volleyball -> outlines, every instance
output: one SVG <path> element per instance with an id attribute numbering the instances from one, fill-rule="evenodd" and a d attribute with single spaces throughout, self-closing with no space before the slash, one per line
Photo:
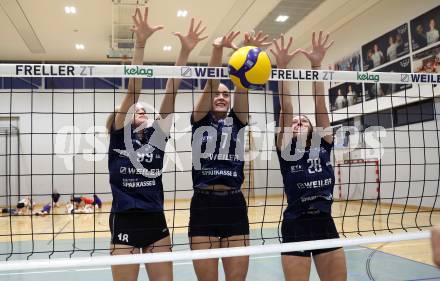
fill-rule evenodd
<path id="1" fill-rule="evenodd" d="M 230 78 L 236 87 L 250 89 L 262 89 L 270 77 L 272 66 L 269 57 L 266 52 L 263 51 L 259 48 L 254 46 L 245 46 L 235 51 L 230 58 L 228 64 L 229 74 Z"/>

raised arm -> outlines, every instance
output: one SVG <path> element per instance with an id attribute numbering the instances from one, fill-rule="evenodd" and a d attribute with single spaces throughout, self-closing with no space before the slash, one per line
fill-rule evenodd
<path id="1" fill-rule="evenodd" d="M 278 81 L 278 92 L 280 105 L 279 124 L 280 131 L 277 137 L 277 148 L 280 149 L 283 147 L 282 139 L 283 139 L 285 128 L 289 130 L 292 128 L 293 110 L 292 102 L 288 85 L 287 81 Z M 281 34 L 280 38 L 280 42 L 279 44 L 275 38 L 273 41 L 274 45 L 274 49 L 270 49 L 270 52 L 274 55 L 277 64 L 277 68 L 282 69 L 286 69 L 288 65 L 292 59 L 300 50 L 296 50 L 292 52 L 288 52 L 293 42 L 293 38 L 291 36 L 286 47 L 285 44 L 285 39 L 283 34 Z"/>
<path id="2" fill-rule="evenodd" d="M 300 50 L 309 60 L 311 64 L 311 69 L 317 70 L 321 69 L 321 63 L 324 58 L 327 51 L 331 46 L 334 42 L 332 41 L 327 44 L 329 37 L 328 32 L 323 38 L 323 33 L 321 30 L 319 34 L 317 41 L 316 39 L 315 32 L 313 32 L 312 37 L 312 48 L 310 51 Z M 312 88 L 315 107 L 315 113 L 316 125 L 317 127 L 328 128 L 330 124 L 328 113 L 325 101 L 324 84 L 323 82 L 313 82 Z M 323 136 L 325 140 L 329 143 L 333 142 L 333 138 L 332 134 Z"/>
<path id="3" fill-rule="evenodd" d="M 244 124 L 248 123 L 249 112 L 249 108 L 248 91 L 249 90 L 237 87 L 234 96 L 234 100 L 233 107 L 236 114 L 239 120 Z M 264 42 L 268 38 L 268 34 L 263 36 L 262 30 L 255 35 L 250 34 L 245 32 L 244 46 L 254 46 L 259 48 L 264 47 L 271 45 L 271 42 Z"/>
<path id="4" fill-rule="evenodd" d="M 199 42 L 207 38 L 208 36 L 200 37 L 206 28 L 207 27 L 202 27 L 202 23 L 200 20 L 195 27 L 195 21 L 192 17 L 189 32 L 185 35 L 180 34 L 182 33 L 177 32 L 173 33 L 179 38 L 181 44 L 181 48 L 178 57 L 176 61 L 175 66 L 183 66 L 187 64 L 188 59 L 191 52 L 196 46 Z M 181 79 L 168 79 L 167 82 L 165 92 L 165 96 L 162 102 L 160 110 L 160 117 L 164 119 L 170 114 L 174 112 L 175 98 L 181 82 Z"/>
<path id="5" fill-rule="evenodd" d="M 211 110 L 212 102 L 212 94 L 218 91 L 220 81 L 216 79 L 208 79 L 201 97 L 200 97 L 195 106 L 193 113 L 193 120 L 196 122 L 200 120 Z M 212 54 L 210 60 L 208 64 L 209 67 L 217 67 L 221 66 L 224 47 L 229 48 L 236 50 L 237 46 L 232 41 L 238 36 L 240 32 L 231 32 L 226 36 L 220 37 L 215 39 L 213 43 L 213 49 Z"/>
<path id="6" fill-rule="evenodd" d="M 134 16 L 132 16 L 134 25 L 131 30 L 135 35 L 135 40 L 133 56 L 132 61 L 132 65 L 142 65 L 144 57 L 144 49 L 147 39 L 155 32 L 163 28 L 163 26 L 150 26 L 147 21 L 148 19 L 148 8 L 146 6 L 143 17 L 139 8 L 137 8 Z M 128 111 L 133 104 L 137 103 L 141 89 L 142 79 L 136 78 L 138 79 L 130 78 L 129 81 L 127 94 L 125 96 L 116 114 L 115 119 L 115 129 L 119 129 L 123 128 L 126 115 Z"/>

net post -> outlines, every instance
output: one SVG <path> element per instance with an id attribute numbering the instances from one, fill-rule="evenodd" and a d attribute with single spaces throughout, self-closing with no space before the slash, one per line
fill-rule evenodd
<path id="1" fill-rule="evenodd" d="M 375 171 L 376 177 L 377 189 L 376 187 L 377 195 L 377 199 L 379 204 L 381 203 L 380 188 L 380 182 L 379 165 L 379 160 L 376 160 L 374 161 L 375 165 Z"/>
<path id="2" fill-rule="evenodd" d="M 339 199 L 342 200 L 342 190 L 341 183 L 342 185 L 341 180 L 341 170 L 340 163 L 337 164 L 337 168 L 338 172 L 337 170 L 338 181 Z"/>

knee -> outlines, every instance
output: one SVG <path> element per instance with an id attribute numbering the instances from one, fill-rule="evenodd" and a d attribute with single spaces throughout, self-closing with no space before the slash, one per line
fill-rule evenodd
<path id="1" fill-rule="evenodd" d="M 245 281 L 247 271 L 241 268 L 234 268 L 233 270 L 229 270 L 229 271 L 225 273 L 226 281 Z"/>
<path id="2" fill-rule="evenodd" d="M 161 276 L 153 280 L 158 281 L 172 281 L 173 279 L 173 278 L 172 274 L 168 275 L 166 275 L 162 274 Z"/>

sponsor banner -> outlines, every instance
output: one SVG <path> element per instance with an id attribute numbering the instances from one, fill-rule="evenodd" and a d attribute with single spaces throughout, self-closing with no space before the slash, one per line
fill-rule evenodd
<path id="1" fill-rule="evenodd" d="M 219 67 L 194 67 L 158 66 L 138 66 L 116 65 L 68 65 L 34 64 L 0 64 L 0 77 L 64 77 L 89 78 L 94 77 L 117 78 L 176 78 L 199 79 L 228 79 L 228 72 L 227 68 Z M 407 83 L 440 83 L 440 75 L 434 74 L 400 73 L 366 72 L 315 70 L 291 69 L 273 69 L 271 75 L 270 80 L 276 81 L 280 80 L 295 81 L 314 81 L 347 82 L 398 83 L 404 82 Z"/>

